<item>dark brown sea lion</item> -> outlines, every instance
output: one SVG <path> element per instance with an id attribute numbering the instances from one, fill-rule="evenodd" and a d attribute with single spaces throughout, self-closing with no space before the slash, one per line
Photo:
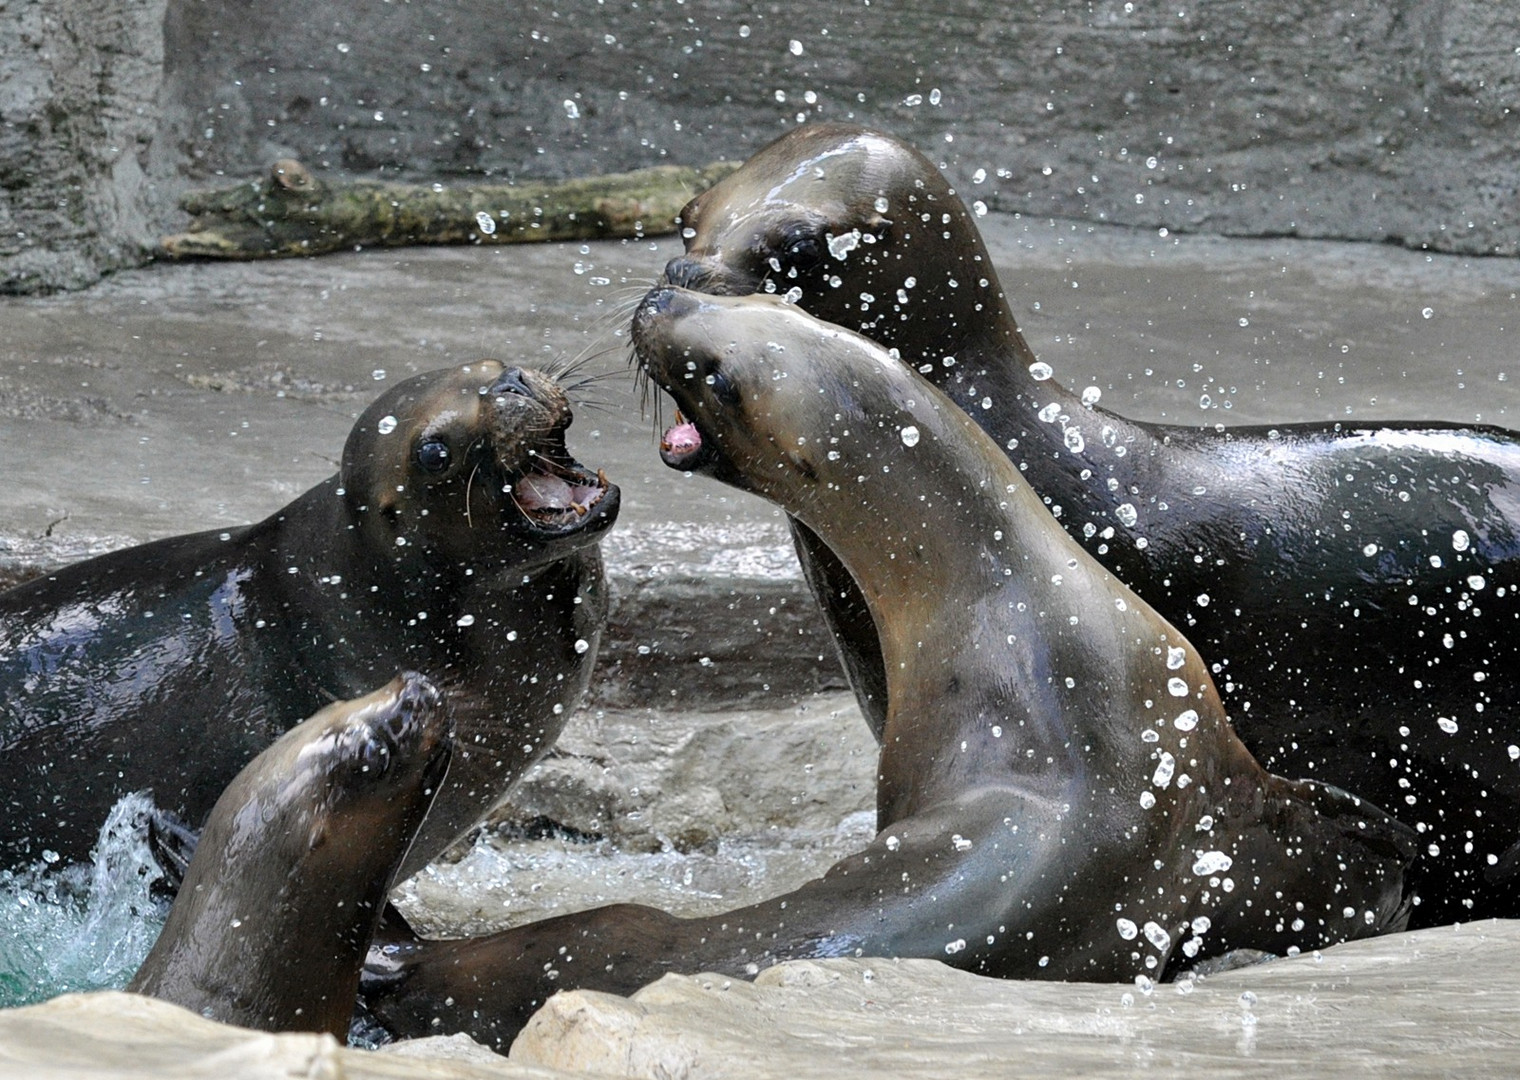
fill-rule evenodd
<path id="1" fill-rule="evenodd" d="M 125 792 L 151 787 L 157 803 L 196 827 L 241 767 L 291 725 L 332 700 L 355 697 L 403 670 L 419 670 L 448 693 L 462 749 L 401 873 L 414 872 L 494 805 L 525 766 L 548 748 L 586 687 L 607 609 L 598 539 L 618 513 L 619 489 L 572 460 L 564 442 L 572 411 L 560 386 L 546 374 L 487 360 L 420 375 L 392 387 L 362 413 L 346 443 L 340 472 L 257 525 L 174 537 L 96 558 L 0 594 L 0 758 L 6 765 L 0 852 L 11 863 L 49 851 L 81 859 L 109 807 Z"/>
<path id="2" fill-rule="evenodd" d="M 213 1019 L 269 1031 L 324 1031 L 345 1039 L 354 1008 L 360 968 L 394 877 L 446 773 L 453 744 L 444 696 L 425 679 L 409 672 L 366 698 L 330 705 L 280 738 L 240 772 L 215 804 L 161 935 L 128 989 L 174 1002 Z"/>
<path id="3" fill-rule="evenodd" d="M 371 962 L 365 999 L 386 1024 L 407 1035 L 460 1029 L 501 1046 L 548 993 L 573 986 L 626 992 L 666 971 L 748 973 L 781 959 L 845 955 L 924 956 L 987 975 L 1064 979 L 1157 979 L 1192 959 L 1244 947 L 1282 953 L 1400 928 L 1407 914 L 1402 875 L 1415 850 L 1414 834 L 1378 809 L 1335 788 L 1266 774 L 1232 732 L 1204 661 L 1176 630 L 1062 533 L 1018 471 L 956 406 L 874 343 L 770 297 L 723 298 L 669 289 L 653 291 L 635 315 L 634 338 L 644 366 L 689 419 L 667 435 L 663 456 L 671 466 L 705 473 L 776 502 L 829 544 L 857 580 L 881 634 L 888 694 L 879 765 L 878 835 L 868 848 L 790 894 L 717 916 L 681 919 L 639 905 L 613 905 L 464 942 L 410 942 Z"/>
<path id="4" fill-rule="evenodd" d="M 1389 808 L 1423 835 L 1414 926 L 1520 913 L 1520 482 L 1520 436 L 1496 427 L 1439 423 L 1315 423 L 1214 429 L 1133 422 L 1087 402 L 1049 377 L 1019 332 L 972 216 L 930 161 L 899 139 L 846 124 L 796 128 L 683 210 L 687 251 L 666 267 L 667 282 L 724 295 L 789 289 L 806 311 L 873 337 L 939 386 L 1002 446 L 1072 537 L 1189 637 L 1214 666 L 1237 732 L 1269 770 L 1332 782 Z M 805 571 L 837 634 L 847 671 L 878 734 L 886 714 L 880 651 L 866 606 L 839 564 L 804 526 L 794 529 Z"/>

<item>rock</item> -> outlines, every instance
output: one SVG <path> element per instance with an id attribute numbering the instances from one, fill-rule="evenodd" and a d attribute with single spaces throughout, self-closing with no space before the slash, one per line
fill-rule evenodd
<path id="1" fill-rule="evenodd" d="M 149 184 L 150 156 L 159 121 L 158 100 L 164 77 L 164 29 L 168 0 L 14 0 L 0 7 L 0 294 L 83 287 L 109 271 L 143 262 L 154 235 L 150 222 L 156 199 L 167 205 Z"/>
<path id="2" fill-rule="evenodd" d="M 0 1076 L 42 1080 L 386 1080 L 549 1080 L 566 1074 L 540 1067 L 516 1066 L 482 1048 L 467 1056 L 460 1052 L 457 1040 L 425 1039 L 402 1054 L 382 1054 L 343 1048 L 329 1035 L 263 1033 L 206 1020 L 176 1005 L 133 994 L 101 992 L 65 995 L 41 1005 L 0 1012 Z"/>
<path id="3" fill-rule="evenodd" d="M 1520 951 L 1520 922 L 1488 922 L 1349 943 L 1332 950 L 1143 992 L 1133 986 L 999 981 L 971 975 L 926 960 L 845 959 L 789 962 L 763 971 L 753 984 L 712 974 L 664 977 L 627 999 L 582 990 L 556 995 L 531 1020 L 512 1046 L 510 1061 L 646 1080 L 827 1076 L 836 1080 L 946 1076 L 1130 1077 L 1140 1070 L 1175 1076 L 1272 1077 L 1296 1074 L 1513 1076 L 1520 1040 L 1512 1021 L 1520 994 L 1510 975 Z"/>

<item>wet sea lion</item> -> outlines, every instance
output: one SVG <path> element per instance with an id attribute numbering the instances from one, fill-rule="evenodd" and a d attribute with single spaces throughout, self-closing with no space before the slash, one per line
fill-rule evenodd
<path id="1" fill-rule="evenodd" d="M 416 871 L 496 803 L 521 770 L 549 746 L 586 687 L 607 610 L 599 538 L 619 510 L 619 489 L 571 459 L 564 442 L 572 411 L 561 387 L 547 374 L 487 360 L 419 375 L 394 386 L 363 411 L 346 442 L 340 472 L 257 525 L 174 537 L 92 559 L 0 594 L 0 758 L 6 762 L 0 854 L 11 863 L 50 851 L 82 859 L 106 810 L 125 792 L 151 787 L 158 804 L 196 827 L 240 768 L 288 727 L 330 701 L 357 696 L 404 669 L 434 678 L 450 699 L 462 749 L 401 874 Z"/>
<path id="2" fill-rule="evenodd" d="M 987 975 L 1068 979 L 1155 979 L 1194 959 L 1243 946 L 1281 953 L 1399 928 L 1407 914 L 1402 873 L 1415 852 L 1414 834 L 1378 809 L 1333 787 L 1266 774 L 1232 732 L 1203 660 L 1178 632 L 1065 536 L 1013 465 L 951 401 L 868 340 L 769 297 L 724 298 L 665 288 L 651 293 L 634 319 L 640 361 L 688 418 L 665 437 L 667 464 L 704 473 L 776 502 L 829 544 L 854 576 L 882 633 L 888 694 L 878 771 L 878 835 L 865 850 L 787 895 L 716 916 L 682 919 L 631 903 L 572 914 L 470 941 L 401 943 L 370 962 L 363 984 L 369 1008 L 402 1035 L 462 1030 L 500 1047 L 550 992 L 577 987 L 627 992 L 667 971 L 749 974 L 782 959 L 846 955 L 924 956 Z"/>
<path id="3" fill-rule="evenodd" d="M 1338 784 L 1390 809 L 1423 834 L 1416 926 L 1483 917 L 1520 917 L 1520 749 L 1520 435 L 1496 427 L 1443 423 L 1308 423 L 1214 429 L 1134 422 L 1087 402 L 1049 377 L 1020 333 L 971 214 L 930 162 L 902 140 L 853 125 L 802 126 L 771 144 L 683 210 L 686 252 L 666 266 L 666 282 L 720 294 L 789 290 L 810 313 L 869 335 L 934 382 L 995 439 L 1075 540 L 1191 638 L 1215 666 L 1236 731 L 1269 770 Z M 847 671 L 878 734 L 886 712 L 880 651 L 865 603 L 836 559 L 802 526 L 793 529 L 805 572 L 838 638 Z"/>
<path id="4" fill-rule="evenodd" d="M 164 929 L 128 989 L 167 1000 L 219 1021 L 270 1031 L 324 1031 L 345 1039 L 355 1004 L 360 968 L 395 875 L 444 777 L 453 746 L 444 696 L 428 680 L 409 672 L 366 698 L 332 704 L 281 737 L 239 773 L 214 806 Z"/>

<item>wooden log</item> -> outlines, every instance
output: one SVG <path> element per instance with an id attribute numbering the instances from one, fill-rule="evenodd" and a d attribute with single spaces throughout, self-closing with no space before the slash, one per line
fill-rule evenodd
<path id="1" fill-rule="evenodd" d="M 169 258 L 249 259 L 306 256 L 370 246 L 385 247 L 431 244 L 491 244 L 649 236 L 673 233 L 675 217 L 688 200 L 737 168 L 737 163 L 719 162 L 698 168 L 671 165 L 581 179 L 454 187 L 369 181 L 323 182 L 294 160 L 283 159 L 273 164 L 267 178 L 226 188 L 188 193 L 180 202 L 193 219 L 188 231 L 161 238 L 160 255 Z"/>

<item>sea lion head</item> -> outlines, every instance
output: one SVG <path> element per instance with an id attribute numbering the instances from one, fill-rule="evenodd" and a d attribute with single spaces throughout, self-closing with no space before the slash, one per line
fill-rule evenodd
<path id="1" fill-rule="evenodd" d="M 881 132 L 849 124 L 816 124 L 799 127 L 761 149 L 738 170 L 690 201 L 679 216 L 686 252 L 667 263 L 663 283 L 724 296 L 769 291 L 790 296 L 810 314 L 863 333 L 917 363 L 927 353 L 937 362 L 969 332 L 982 330 L 1008 314 L 994 269 L 971 215 L 937 168 L 910 144 Z"/>
<path id="2" fill-rule="evenodd" d="M 165 928 L 129 989 L 171 1000 L 213 1018 L 268 1030 L 347 1031 L 362 962 L 394 878 L 446 775 L 454 742 L 451 719 L 443 694 L 422 675 L 403 673 L 382 689 L 361 698 L 333 703 L 285 734 L 245 767 L 222 794 L 207 821 Z"/>
<path id="3" fill-rule="evenodd" d="M 670 288 L 653 289 L 635 314 L 632 339 L 643 370 L 675 400 L 678 422 L 662 437 L 661 456 L 670 467 L 702 473 L 773 500 L 803 520 L 823 500 L 841 506 L 857 505 L 870 488 L 856 475 L 868 450 L 875 470 L 906 449 L 901 432 L 904 427 L 932 427 L 917 415 L 927 408 L 916 377 L 874 341 L 814 317 L 776 296 L 723 297 Z"/>
<path id="4" fill-rule="evenodd" d="M 339 481 L 345 501 L 370 550 L 403 565 L 464 567 L 526 565 L 559 558 L 594 541 L 616 520 L 620 490 L 601 473 L 586 469 L 569 454 L 564 437 L 573 413 L 564 391 L 549 374 L 489 359 L 417 375 L 391 388 L 361 414 L 345 445 Z"/>

